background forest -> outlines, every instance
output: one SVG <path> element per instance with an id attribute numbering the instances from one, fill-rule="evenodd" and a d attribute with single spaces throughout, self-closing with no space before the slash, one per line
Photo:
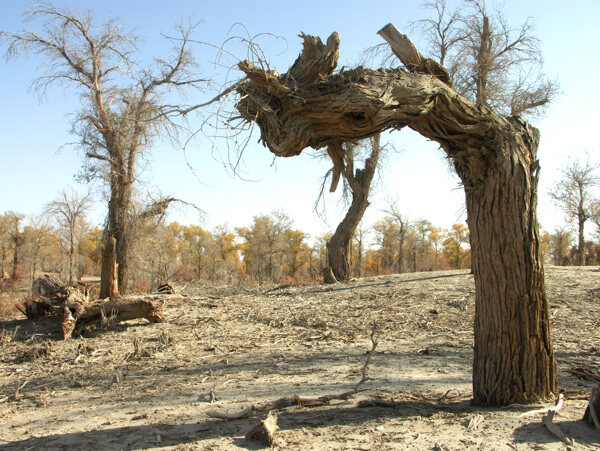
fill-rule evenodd
<path id="1" fill-rule="evenodd" d="M 313 237 L 296 227 L 284 211 L 274 211 L 269 214 L 257 215 L 250 224 L 233 227 L 221 226 L 209 229 L 193 224 L 188 225 L 171 222 L 164 216 L 138 220 L 135 224 L 135 239 L 132 253 L 130 290 L 138 292 L 153 290 L 162 282 L 188 282 L 192 280 L 213 284 L 228 284 L 317 283 L 322 281 L 322 271 L 326 264 L 326 244 L 331 234 Z M 86 213 L 90 201 L 72 192 L 51 203 L 39 216 L 28 218 L 17 212 L 5 212 L 0 218 L 2 291 L 30 287 L 33 279 L 43 273 L 53 273 L 66 282 L 88 276 L 100 276 L 102 227 L 88 223 Z M 369 228 L 361 224 L 353 238 L 350 255 L 352 275 L 356 277 L 457 268 L 468 268 L 470 264 L 469 234 L 465 224 L 454 224 L 449 230 L 439 227 L 424 219 L 410 221 L 402 215 L 385 214 Z M 552 231 L 541 232 L 541 248 L 545 263 L 563 266 L 578 265 L 578 245 L 575 233 L 568 226 Z M 586 265 L 597 265 L 600 260 L 600 245 L 596 237 L 584 243 Z"/>

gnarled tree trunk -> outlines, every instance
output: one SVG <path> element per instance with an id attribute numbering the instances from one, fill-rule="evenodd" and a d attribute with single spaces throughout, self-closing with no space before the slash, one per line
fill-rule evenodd
<path id="1" fill-rule="evenodd" d="M 349 186 L 352 194 L 352 202 L 344 218 L 337 228 L 327 244 L 328 265 L 338 281 L 346 281 L 350 279 L 351 275 L 350 260 L 349 255 L 352 238 L 369 205 L 369 193 L 381 150 L 379 134 L 371 138 L 371 153 L 365 162 L 365 168 L 354 171 L 353 157 L 341 161 L 343 166 L 340 170 Z M 338 145 L 338 151 L 343 150 Z M 332 150 L 330 145 L 330 155 Z M 336 159 L 333 159 L 335 165 Z"/>
<path id="2" fill-rule="evenodd" d="M 487 165 L 485 177 L 472 189 L 465 189 L 472 255 L 472 266 L 476 287 L 475 342 L 473 372 L 474 400 L 478 403 L 489 405 L 530 402 L 538 398 L 547 398 L 556 391 L 556 371 L 551 343 L 549 307 L 545 295 L 542 262 L 539 252 L 538 226 L 536 216 L 537 162 L 534 157 L 538 144 L 538 132 L 519 119 L 511 118 L 507 127 L 498 133 L 496 147 L 490 147 L 494 157 Z M 466 187 L 473 182 L 471 172 L 462 170 L 458 173 Z"/>
<path id="3" fill-rule="evenodd" d="M 430 139 L 438 142 L 453 162 L 465 189 L 476 292 L 475 340 L 473 374 L 473 397 L 475 403 L 490 405 L 530 402 L 551 398 L 557 391 L 556 369 L 549 327 L 549 306 L 545 293 L 536 212 L 538 132 L 519 118 L 499 116 L 485 106 L 476 106 L 453 90 L 446 70 L 433 60 L 423 58 L 407 37 L 388 24 L 380 32 L 411 73 L 400 70 L 370 70 L 359 68 L 334 74 L 332 61 L 337 58 L 339 39 L 334 32 L 325 47 L 318 38 L 304 36 L 304 51 L 287 74 L 266 71 L 245 60 L 238 65 L 248 80 L 237 88 L 241 95 L 237 108 L 242 117 L 259 125 L 263 142 L 274 153 L 281 156 L 297 156 L 305 147 L 322 148 L 334 143 L 351 142 L 371 136 L 387 129 L 408 126 Z M 315 78 L 295 78 L 299 66 L 305 66 L 319 76 Z"/>

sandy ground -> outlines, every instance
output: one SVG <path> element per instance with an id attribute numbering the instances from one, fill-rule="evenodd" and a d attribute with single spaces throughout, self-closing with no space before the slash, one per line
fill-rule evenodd
<path id="1" fill-rule="evenodd" d="M 340 393 L 352 389 L 360 379 L 374 328 L 377 345 L 361 391 L 351 398 L 316 407 L 294 406 L 278 412 L 277 447 L 283 449 L 352 450 L 421 449 L 445 450 L 466 449 L 600 449 L 600 432 L 580 421 L 591 389 L 600 379 L 600 269 L 592 267 L 582 269 L 550 267 L 546 269 L 548 295 L 551 303 L 553 335 L 559 370 L 559 384 L 567 399 L 554 422 L 576 443 L 569 447 L 550 434 L 541 422 L 542 414 L 520 417 L 523 412 L 540 406 L 513 406 L 502 409 L 484 409 L 471 406 L 472 322 L 474 307 L 473 279 L 466 270 L 386 276 L 356 280 L 348 284 L 280 288 L 269 291 L 187 285 L 174 295 L 163 296 L 167 323 L 149 324 L 144 320 L 119 324 L 90 338 L 61 341 L 58 324 L 51 318 L 0 322 L 0 449 L 179 449 L 261 449 L 261 443 L 245 439 L 245 434 L 267 414 L 255 413 L 246 419 L 224 420 L 207 417 L 207 410 L 234 412 L 258 403 L 296 394 L 308 397 Z"/>

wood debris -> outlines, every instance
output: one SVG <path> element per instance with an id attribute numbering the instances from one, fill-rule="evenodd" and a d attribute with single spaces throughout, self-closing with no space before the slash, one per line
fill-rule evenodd
<path id="1" fill-rule="evenodd" d="M 479 414 L 475 414 L 469 421 L 467 426 L 467 430 L 470 431 L 477 429 L 477 428 L 483 420 L 485 418 L 481 415 Z"/>
<path id="2" fill-rule="evenodd" d="M 83 283 L 78 283 L 72 286 L 64 286 L 55 277 L 45 275 L 35 280 L 33 286 L 34 294 L 40 299 L 22 306 L 23 312 L 31 319 L 36 319 L 40 314 L 56 316 L 60 321 L 62 332 L 65 339 L 81 335 L 85 335 L 93 330 L 105 328 L 109 324 L 143 317 L 151 322 L 161 322 L 165 320 L 161 311 L 163 305 L 156 304 L 148 297 L 134 295 L 120 298 L 91 301 L 89 286 Z"/>
<path id="3" fill-rule="evenodd" d="M 569 446 L 574 445 L 574 440 L 570 439 L 557 425 L 553 423 L 553 419 L 556 412 L 551 410 L 549 410 L 547 414 L 542 418 L 542 422 L 551 433 L 557 437 L 564 443 Z"/>
<path id="4" fill-rule="evenodd" d="M 261 442 L 269 446 L 273 446 L 277 443 L 274 434 L 280 428 L 277 424 L 277 416 L 273 412 L 269 412 L 266 419 L 260 421 L 258 425 L 253 428 L 246 436 L 246 440 L 256 440 Z"/>
<path id="5" fill-rule="evenodd" d="M 240 411 L 231 413 L 212 410 L 205 412 L 210 417 L 224 419 L 238 419 L 243 418 L 249 415 L 253 412 L 267 412 L 282 409 L 293 406 L 317 407 L 327 404 L 333 400 L 346 400 L 358 393 L 362 384 L 366 381 L 367 375 L 367 370 L 371 360 L 372 355 L 377 347 L 378 341 L 374 339 L 377 329 L 376 325 L 373 325 L 371 336 L 372 348 L 367 352 L 367 357 L 361 371 L 362 377 L 352 390 L 336 394 L 328 394 L 318 397 L 302 397 L 298 395 L 294 395 L 280 398 L 276 400 L 263 403 L 255 404 Z"/>

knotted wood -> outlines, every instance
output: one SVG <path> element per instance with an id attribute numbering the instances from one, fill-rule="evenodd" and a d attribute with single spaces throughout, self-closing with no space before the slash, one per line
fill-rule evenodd
<path id="1" fill-rule="evenodd" d="M 355 142 L 390 129 L 400 129 L 407 126 L 439 144 L 453 164 L 465 190 L 476 292 L 475 336 L 473 376 L 473 396 L 475 404 L 504 405 L 553 399 L 557 391 L 556 367 L 550 332 L 549 306 L 545 292 L 536 212 L 539 163 L 536 156 L 539 140 L 539 131 L 518 117 L 497 115 L 487 107 L 475 105 L 455 91 L 440 64 L 424 59 L 409 39 L 388 25 L 380 32 L 405 64 L 405 68 L 372 70 L 360 67 L 335 73 L 331 72 L 338 47 L 319 46 L 320 40 L 304 38 L 304 48 L 295 65 L 310 67 L 311 55 L 318 55 L 313 67 L 306 72 L 317 76 L 295 78 L 291 72 L 281 74 L 243 61 L 237 66 L 246 76 L 246 81 L 238 85 L 239 100 L 236 107 L 243 119 L 257 124 L 260 129 L 262 143 L 278 156 L 295 156 L 308 147 L 318 149 Z M 336 42 L 336 35 L 332 34 L 330 42 Z"/>

